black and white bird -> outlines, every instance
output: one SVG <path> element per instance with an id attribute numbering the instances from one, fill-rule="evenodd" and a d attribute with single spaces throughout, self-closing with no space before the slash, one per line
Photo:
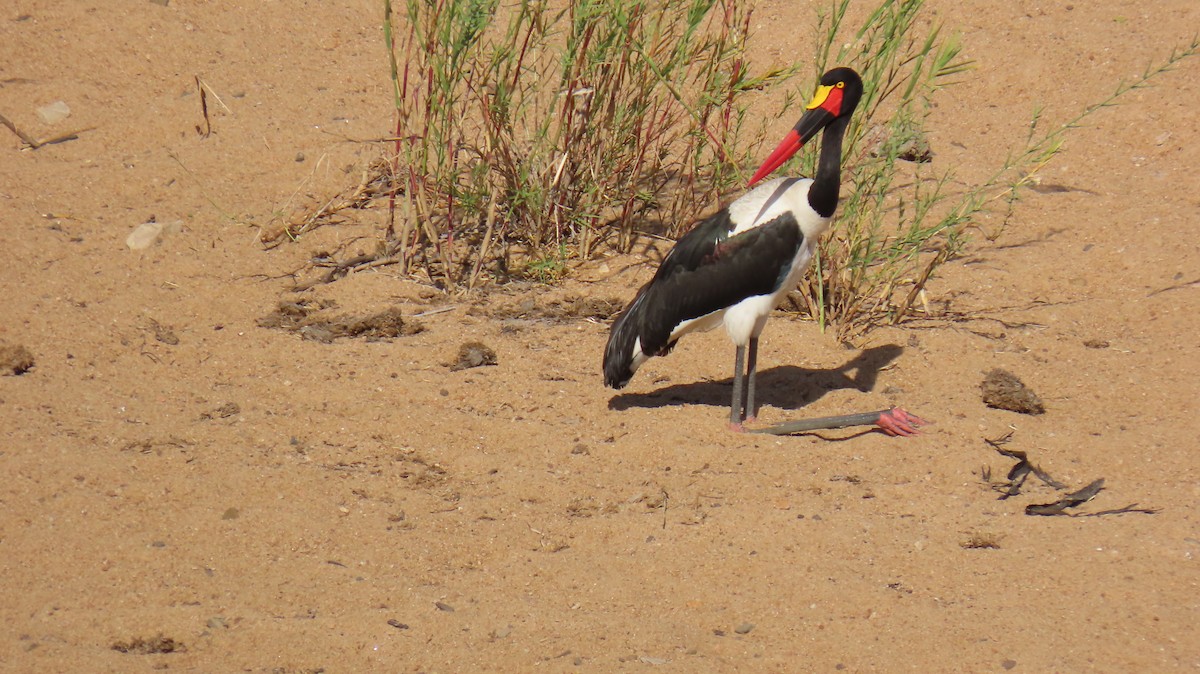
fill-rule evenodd
<path id="1" fill-rule="evenodd" d="M 824 130 L 816 173 L 813 178 L 778 178 L 764 183 L 702 221 L 676 242 L 649 283 L 643 286 L 612 327 L 604 357 L 605 385 L 617 389 L 623 388 L 649 357 L 667 355 L 683 335 L 723 325 L 736 347 L 730 424 L 736 431 L 755 416 L 755 384 L 758 341 L 770 313 L 797 284 L 812 259 L 820 236 L 829 226 L 838 203 L 843 136 L 863 92 L 863 81 L 854 70 L 843 67 L 826 72 L 800 120 L 762 165 L 748 184 L 752 186 L 784 163 L 819 132 Z M 905 435 L 905 420 L 886 419 L 878 423 L 887 431 Z M 901 424 L 895 430 L 887 428 L 895 420 Z"/>

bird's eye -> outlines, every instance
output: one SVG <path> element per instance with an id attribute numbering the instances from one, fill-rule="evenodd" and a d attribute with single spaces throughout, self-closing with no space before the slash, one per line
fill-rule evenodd
<path id="1" fill-rule="evenodd" d="M 836 87 L 840 89 L 844 88 L 845 84 L 843 81 L 840 81 L 836 83 Z"/>

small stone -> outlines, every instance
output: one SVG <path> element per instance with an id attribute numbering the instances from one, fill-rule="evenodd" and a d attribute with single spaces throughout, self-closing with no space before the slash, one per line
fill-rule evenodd
<path id="1" fill-rule="evenodd" d="M 1001 664 L 1002 668 L 1006 670 L 1010 670 L 1016 667 L 1017 663 L 1015 660 L 1009 659 L 1005 659 Z"/>
<path id="2" fill-rule="evenodd" d="M 163 227 L 161 223 L 153 222 L 147 222 L 139 225 L 129 234 L 126 240 L 127 247 L 132 250 L 143 250 L 148 248 L 158 241 L 163 231 Z"/>
<path id="3" fill-rule="evenodd" d="M 387 622 L 388 625 L 393 627 L 397 629 L 405 630 L 409 629 L 409 625 L 399 621 L 395 619 L 389 619 Z"/>
<path id="4" fill-rule="evenodd" d="M 35 110 L 37 114 L 47 125 L 53 125 L 66 119 L 71 113 L 69 106 L 64 102 L 60 100 L 45 106 L 40 107 Z"/>
<path id="5" fill-rule="evenodd" d="M 229 507 L 223 514 L 221 520 L 234 520 L 240 518 L 240 510 L 235 507 Z"/>
<path id="6" fill-rule="evenodd" d="M 304 162 L 306 158 L 304 153 L 302 152 L 298 152 L 295 156 L 295 162 L 299 163 Z"/>
<path id="7" fill-rule="evenodd" d="M 439 610 L 445 612 L 454 612 L 455 610 L 452 606 L 440 601 L 435 602 L 435 607 Z"/>
<path id="8" fill-rule="evenodd" d="M 159 242 L 164 235 L 178 233 L 182 228 L 182 221 L 178 220 L 160 223 L 152 220 L 140 225 L 133 230 L 126 239 L 126 246 L 132 250 L 144 250 Z"/>
<path id="9" fill-rule="evenodd" d="M 755 625 L 747 622 L 748 623 L 743 623 L 737 626 L 734 631 L 738 634 L 743 635 L 747 634 L 755 628 Z"/>

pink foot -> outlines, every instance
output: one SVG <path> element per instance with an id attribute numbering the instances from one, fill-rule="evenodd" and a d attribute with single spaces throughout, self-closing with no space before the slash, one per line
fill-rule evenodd
<path id="1" fill-rule="evenodd" d="M 924 420 L 909 413 L 902 408 L 896 407 L 888 411 L 881 413 L 875 424 L 889 435 L 906 437 L 919 434 L 919 427 L 926 424 Z"/>
<path id="2" fill-rule="evenodd" d="M 729 424 L 729 428 L 732 432 L 741 433 L 746 431 L 742 423 L 735 423 L 731 422 Z"/>

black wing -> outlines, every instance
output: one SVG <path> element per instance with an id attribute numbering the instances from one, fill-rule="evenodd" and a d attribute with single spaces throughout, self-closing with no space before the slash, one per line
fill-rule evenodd
<path id="1" fill-rule="evenodd" d="M 786 277 L 804 237 L 792 214 L 786 213 L 763 225 L 720 242 L 694 264 L 677 264 L 652 282 L 643 305 L 642 347 L 647 353 L 656 353 L 659 348 L 665 348 L 671 332 L 681 323 L 731 306 L 749 297 L 769 294 L 777 290 Z"/>
<path id="2" fill-rule="evenodd" d="M 717 246 L 726 241 L 734 228 L 728 209 L 726 208 L 703 220 L 679 239 L 664 259 L 653 278 L 647 285 L 652 285 L 679 272 L 695 270 L 711 258 Z"/>
<path id="3" fill-rule="evenodd" d="M 731 306 L 749 297 L 770 294 L 782 284 L 803 241 L 803 235 L 793 215 L 786 213 L 760 226 L 729 238 L 729 216 L 725 210 L 704 221 L 677 242 L 649 283 L 640 290 L 634 300 L 614 324 L 605 355 L 605 375 L 607 385 L 620 389 L 632 375 L 631 364 L 634 341 L 639 339 L 642 352 L 651 355 L 663 355 L 671 348 L 670 335 L 682 323 Z"/>

